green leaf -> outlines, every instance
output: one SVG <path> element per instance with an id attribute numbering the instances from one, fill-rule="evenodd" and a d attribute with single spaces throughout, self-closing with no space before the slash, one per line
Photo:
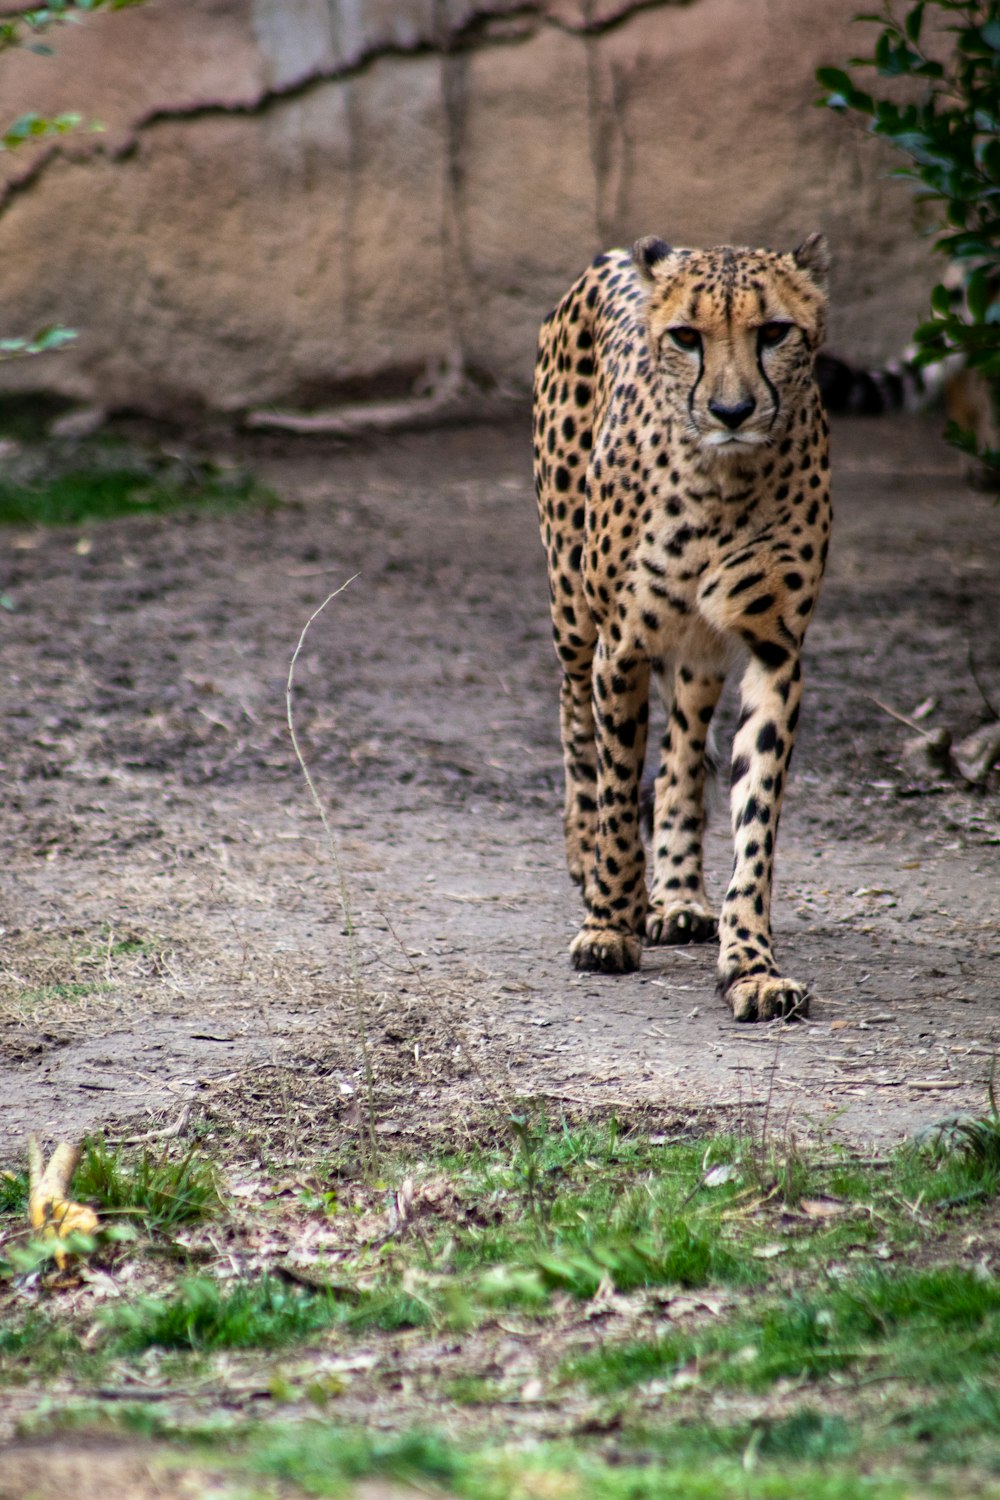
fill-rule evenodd
<path id="1" fill-rule="evenodd" d="M 978 451 L 978 444 L 974 433 L 970 430 L 961 428 L 956 422 L 949 420 L 946 426 L 944 435 L 947 442 L 953 446 L 970 455 L 976 455 Z"/>
<path id="2" fill-rule="evenodd" d="M 54 325 L 38 331 L 32 338 L 0 338 L 0 359 L 39 354 L 56 350 L 77 338 L 77 331 Z"/>
<path id="3" fill-rule="evenodd" d="M 845 95 L 851 92 L 853 88 L 853 84 L 848 74 L 842 70 L 831 67 L 821 67 L 816 70 L 817 81 L 823 86 L 829 89 Z"/>
<path id="4" fill-rule="evenodd" d="M 31 352 L 43 353 L 60 348 L 75 340 L 78 335 L 75 330 L 59 325 L 50 325 L 36 333 L 31 342 Z"/>
<path id="5" fill-rule="evenodd" d="M 82 116 L 75 113 L 67 113 L 51 118 L 44 117 L 34 112 L 29 112 L 19 117 L 10 124 L 0 137 L 0 149 L 13 149 L 29 141 L 53 135 L 67 134 L 80 124 Z"/>
<path id="6" fill-rule="evenodd" d="M 944 285 L 939 283 L 932 289 L 930 300 L 932 310 L 940 316 L 945 316 L 951 311 L 951 296 L 948 290 Z"/>
<path id="7" fill-rule="evenodd" d="M 918 42 L 923 24 L 925 5 L 925 0 L 919 0 L 919 3 L 915 5 L 908 15 L 905 22 L 905 32 L 908 39 L 914 43 Z"/>
<path id="8" fill-rule="evenodd" d="M 969 279 L 967 285 L 966 293 L 970 316 L 974 322 L 979 323 L 985 322 L 990 300 L 990 296 L 986 270 L 981 267 L 975 271 Z"/>

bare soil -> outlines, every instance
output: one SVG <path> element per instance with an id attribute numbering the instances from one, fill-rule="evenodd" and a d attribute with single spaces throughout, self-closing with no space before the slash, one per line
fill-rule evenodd
<path id="1" fill-rule="evenodd" d="M 796 1130 L 832 1129 L 857 1141 L 894 1138 L 952 1111 L 982 1108 L 998 1037 L 1000 814 L 996 797 L 900 759 L 912 733 L 872 700 L 907 714 L 935 699 L 922 724 L 966 735 L 1000 702 L 1000 508 L 965 487 L 933 419 L 843 423 L 835 432 L 837 522 L 828 581 L 807 648 L 807 696 L 779 844 L 775 934 L 788 971 L 813 989 L 812 1017 L 800 1025 L 736 1026 L 713 994 L 713 947 L 648 950 L 636 976 L 574 975 L 566 954 L 580 911 L 562 862 L 556 682 L 524 424 L 406 435 L 355 446 L 257 439 L 223 455 L 249 465 L 280 495 L 281 506 L 116 522 L 48 532 L 6 528 L 0 539 L 3 655 L 0 995 L 0 1159 L 21 1163 L 30 1129 L 48 1138 L 101 1129 L 126 1139 L 183 1117 L 273 1156 L 319 1154 L 359 1130 L 363 1084 L 358 1014 L 337 871 L 291 747 L 284 712 L 288 665 L 304 622 L 334 588 L 358 575 L 312 624 L 297 665 L 294 702 L 302 746 L 330 814 L 351 903 L 378 1126 L 388 1137 L 453 1132 L 526 1095 L 574 1115 L 612 1108 L 669 1121 L 769 1107 Z M 730 860 L 722 796 L 709 840 L 710 889 L 721 895 Z"/>

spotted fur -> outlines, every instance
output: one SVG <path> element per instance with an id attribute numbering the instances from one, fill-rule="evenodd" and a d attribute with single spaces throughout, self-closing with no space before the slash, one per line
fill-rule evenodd
<path id="1" fill-rule="evenodd" d="M 582 886 L 587 915 L 570 951 L 576 968 L 616 972 L 637 968 L 643 943 L 687 943 L 720 937 L 719 984 L 737 1020 L 803 1013 L 809 1002 L 805 985 L 780 975 L 772 951 L 770 912 L 775 837 L 803 688 L 799 653 L 820 585 L 830 532 L 828 429 L 813 371 L 824 330 L 828 251 L 818 234 L 790 254 L 727 247 L 703 251 L 672 248 L 653 237 L 598 257 L 542 326 L 535 377 L 534 438 L 536 489 L 548 565 L 556 649 L 563 668 L 560 708 L 566 783 L 564 822 L 569 873 Z M 727 670 L 738 659 L 745 660 L 732 766 L 733 874 L 718 921 L 704 887 L 702 849 L 706 738 Z M 639 781 L 646 746 L 650 673 L 669 711 L 655 787 L 652 876 L 648 894 L 639 819 Z"/>

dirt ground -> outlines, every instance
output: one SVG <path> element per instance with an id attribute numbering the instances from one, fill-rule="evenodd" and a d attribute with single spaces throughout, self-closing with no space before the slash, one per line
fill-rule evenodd
<path id="1" fill-rule="evenodd" d="M 358 1011 L 336 869 L 288 739 L 284 693 L 291 655 L 308 616 L 343 580 L 359 575 L 312 625 L 296 667 L 295 710 L 302 747 L 329 812 L 350 897 L 379 1128 L 390 1138 L 449 1130 L 529 1095 L 559 1111 L 641 1111 L 654 1121 L 763 1107 L 794 1130 L 830 1129 L 855 1140 L 892 1139 L 955 1110 L 981 1108 L 1000 1031 L 998 897 L 1000 809 L 992 796 L 902 763 L 908 730 L 873 701 L 907 714 L 934 700 L 922 723 L 964 735 L 988 717 L 983 694 L 1000 705 L 1000 508 L 965 487 L 932 419 L 843 423 L 834 431 L 837 516 L 830 571 L 807 651 L 807 696 L 779 844 L 775 934 L 789 972 L 812 986 L 812 1018 L 798 1025 L 736 1026 L 713 994 L 713 948 L 648 950 L 638 975 L 575 975 L 566 954 L 580 911 L 562 863 L 556 681 L 524 423 L 401 436 L 346 448 L 311 440 L 215 445 L 214 453 L 250 466 L 281 497 L 281 506 L 38 532 L 7 528 L 0 540 L 3 668 L 0 991 L 0 1160 L 22 1162 L 29 1130 L 50 1138 L 101 1128 L 126 1139 L 183 1117 L 280 1156 L 322 1152 L 359 1126 L 362 1079 Z M 710 889 L 721 895 L 729 864 L 726 811 L 720 795 L 709 839 Z"/>

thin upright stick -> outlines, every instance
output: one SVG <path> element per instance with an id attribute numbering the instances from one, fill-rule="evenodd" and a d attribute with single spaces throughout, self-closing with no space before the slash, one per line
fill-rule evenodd
<path id="1" fill-rule="evenodd" d="M 301 632 L 290 663 L 286 687 L 286 714 L 292 745 L 323 827 L 336 873 L 348 944 L 352 988 L 366 1094 L 369 1164 L 371 1171 L 377 1173 L 379 1160 L 374 1101 L 374 1081 L 366 1029 L 363 982 L 361 977 L 359 947 L 351 909 L 349 890 L 338 847 L 321 800 L 301 750 L 295 728 L 292 703 L 292 696 L 295 667 L 310 627 L 331 601 L 344 591 L 359 575 L 355 574 L 327 596 L 308 619 Z"/>

